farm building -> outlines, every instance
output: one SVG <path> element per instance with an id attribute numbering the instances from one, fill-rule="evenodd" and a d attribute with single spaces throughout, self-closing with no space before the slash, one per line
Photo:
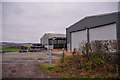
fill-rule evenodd
<path id="1" fill-rule="evenodd" d="M 83 19 L 79 21 L 71 26 L 67 28 L 66 29 L 67 46 L 67 51 L 71 51 L 75 48 L 78 49 L 80 45 L 84 42 L 88 42 L 96 40 L 114 40 L 120 38 L 120 27 L 118 27 L 118 12 L 114 12 L 114 13 L 105 14 L 93 16 L 86 17 Z"/>
<path id="2" fill-rule="evenodd" d="M 58 34 L 50 33 L 46 33 L 41 37 L 40 42 L 40 43 L 46 47 L 47 49 L 49 45 L 53 45 L 53 48 L 56 49 L 65 48 L 66 46 L 66 35 L 64 34 Z"/>

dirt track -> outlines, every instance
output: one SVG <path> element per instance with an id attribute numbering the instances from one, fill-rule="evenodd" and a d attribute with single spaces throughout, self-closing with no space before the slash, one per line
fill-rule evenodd
<path id="1" fill-rule="evenodd" d="M 42 71 L 38 68 L 38 64 L 3 64 L 3 70 L 2 68 L 3 72 L 3 78 L 50 78 L 50 76 L 49 76 Z"/>
<path id="2" fill-rule="evenodd" d="M 2 68 L 2 77 L 5 78 L 49 78 L 52 77 L 46 74 L 41 70 L 39 70 L 41 69 L 37 66 L 41 64 L 49 65 L 49 55 L 48 54 L 38 53 L 9 53 L 11 54 L 7 53 L 5 55 L 4 53 L 2 57 L 3 57 L 2 61 L 3 59 L 2 63 L 3 61 Z M 59 58 L 57 54 L 57 56 L 55 55 L 52 56 L 53 61 L 54 61 L 60 58 L 60 55 Z M 47 58 L 42 58 L 45 57 Z M 48 60 L 48 61 L 44 61 L 47 60 Z"/>

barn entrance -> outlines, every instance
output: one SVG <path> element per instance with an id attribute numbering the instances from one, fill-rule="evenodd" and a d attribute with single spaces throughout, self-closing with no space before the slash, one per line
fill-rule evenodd
<path id="1" fill-rule="evenodd" d="M 71 34 L 71 43 L 72 47 L 71 45 L 71 50 L 75 49 L 74 48 L 78 49 L 82 43 L 86 42 L 87 40 L 86 30 L 81 31 L 73 32 Z"/>

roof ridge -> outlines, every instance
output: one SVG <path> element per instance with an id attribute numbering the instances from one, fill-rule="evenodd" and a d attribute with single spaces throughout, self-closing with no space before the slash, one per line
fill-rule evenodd
<path id="1" fill-rule="evenodd" d="M 96 17 L 108 15 L 114 14 L 119 12 L 117 11 L 118 12 L 107 13 L 109 12 L 105 13 L 100 13 L 89 16 L 85 16 L 88 18 L 92 17 Z"/>
<path id="2" fill-rule="evenodd" d="M 61 33 L 44 33 L 47 34 L 63 34 Z"/>

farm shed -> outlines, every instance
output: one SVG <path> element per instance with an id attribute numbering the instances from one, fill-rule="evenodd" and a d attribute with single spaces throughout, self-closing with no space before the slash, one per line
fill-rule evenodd
<path id="1" fill-rule="evenodd" d="M 66 48 L 66 38 L 64 37 L 52 37 L 54 38 L 49 38 L 49 45 L 53 45 L 54 49 L 59 49 Z"/>
<path id="2" fill-rule="evenodd" d="M 40 42 L 40 43 L 46 47 L 47 49 L 48 47 L 48 45 L 53 45 L 54 49 L 65 48 L 66 44 L 66 35 L 64 34 L 60 34 L 50 33 L 46 33 L 41 37 Z"/>
<path id="3" fill-rule="evenodd" d="M 78 49 L 80 45 L 84 42 L 88 42 L 96 40 L 114 40 L 120 38 L 120 27 L 118 27 L 118 12 L 114 12 L 114 13 L 105 14 L 92 16 L 86 17 L 83 19 L 79 21 L 71 26 L 67 28 L 66 29 L 67 46 L 67 51 L 71 51 L 75 48 Z"/>

